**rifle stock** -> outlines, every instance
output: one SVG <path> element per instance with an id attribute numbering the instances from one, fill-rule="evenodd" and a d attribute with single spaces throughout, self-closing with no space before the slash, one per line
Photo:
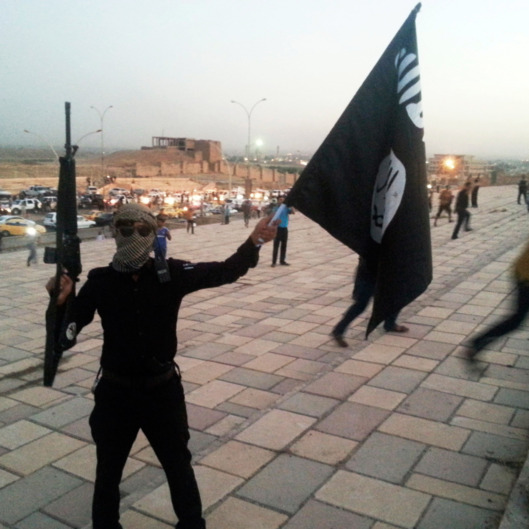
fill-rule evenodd
<path id="1" fill-rule="evenodd" d="M 56 248 L 46 248 L 44 262 L 56 264 L 55 283 L 46 313 L 46 337 L 44 361 L 44 386 L 52 386 L 63 352 L 75 343 L 75 334 L 71 338 L 66 331 L 66 326 L 70 318 L 72 306 L 75 296 L 75 285 L 82 270 L 80 255 L 80 240 L 77 234 L 77 216 L 76 173 L 74 156 L 77 148 L 71 145 L 70 108 L 70 102 L 65 102 L 66 122 L 66 133 L 65 156 L 59 159 L 60 165 L 57 204 L 56 229 Z M 63 274 L 67 274 L 73 281 L 72 291 L 63 305 L 57 307 L 57 300 L 60 290 L 60 281 Z"/>

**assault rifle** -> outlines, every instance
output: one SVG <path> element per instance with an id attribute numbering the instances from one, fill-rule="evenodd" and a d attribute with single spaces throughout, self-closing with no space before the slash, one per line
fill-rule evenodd
<path id="1" fill-rule="evenodd" d="M 56 227 L 56 247 L 45 247 L 44 263 L 56 264 L 55 286 L 50 295 L 50 300 L 46 313 L 46 336 L 43 386 L 52 386 L 63 351 L 75 344 L 75 333 L 69 333 L 66 329 L 75 296 L 75 285 L 82 270 L 80 255 L 80 240 L 77 234 L 77 210 L 75 156 L 78 147 L 71 145 L 70 110 L 70 102 L 65 102 L 66 130 L 65 156 L 59 158 L 60 165 L 57 204 Z M 67 274 L 73 281 L 72 291 L 63 305 L 57 308 L 57 300 L 59 293 L 62 274 Z"/>

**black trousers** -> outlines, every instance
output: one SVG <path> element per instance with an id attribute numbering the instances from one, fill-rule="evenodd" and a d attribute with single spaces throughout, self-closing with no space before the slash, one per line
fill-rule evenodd
<path id="1" fill-rule="evenodd" d="M 272 262 L 274 265 L 277 261 L 278 254 L 279 252 L 279 257 L 280 263 L 284 263 L 286 259 L 286 255 L 288 238 L 288 228 L 284 227 L 278 227 L 276 236 L 273 242 L 273 253 Z"/>
<path id="2" fill-rule="evenodd" d="M 180 378 L 177 374 L 172 379 L 153 389 L 136 389 L 124 388 L 102 378 L 95 391 L 95 406 L 89 421 L 97 452 L 97 463 L 92 510 L 93 529 L 122 529 L 119 520 L 119 505 L 120 501 L 119 486 L 124 466 L 133 444 L 140 429 L 145 433 L 166 474 L 172 502 L 178 521 L 176 529 L 205 529 L 200 495 L 191 463 L 191 454 L 188 449 L 189 431 L 183 390 Z"/>
<path id="3" fill-rule="evenodd" d="M 472 340 L 474 348 L 478 351 L 482 349 L 495 340 L 516 329 L 522 324 L 529 312 L 529 286 L 527 283 L 518 281 L 516 284 L 517 292 L 516 303 L 513 313 L 490 328 L 481 334 L 478 335 Z"/>
<path id="4" fill-rule="evenodd" d="M 471 215 L 467 210 L 463 210 L 461 211 L 457 211 L 457 222 L 453 233 L 452 238 L 456 238 L 462 225 L 464 224 L 465 230 L 469 230 L 469 224 Z"/>

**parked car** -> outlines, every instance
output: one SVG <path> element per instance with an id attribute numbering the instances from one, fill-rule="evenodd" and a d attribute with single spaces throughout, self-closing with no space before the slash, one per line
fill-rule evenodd
<path id="1" fill-rule="evenodd" d="M 0 232 L 3 237 L 12 236 L 21 236 L 41 234 L 46 233 L 46 229 L 44 227 L 26 219 L 19 217 L 11 217 L 0 224 Z"/>
<path id="2" fill-rule="evenodd" d="M 34 198 L 24 198 L 26 199 L 15 200 L 9 208 L 6 208 L 14 215 L 20 215 L 24 211 L 28 212 L 29 211 L 39 211 L 42 207 L 42 203 L 38 199 Z"/>
<path id="3" fill-rule="evenodd" d="M 57 226 L 56 218 L 58 213 L 53 212 L 45 215 L 43 223 L 46 228 L 50 230 L 55 230 Z M 80 215 L 77 215 L 77 225 L 78 229 L 94 227 L 96 222 L 87 219 Z"/>

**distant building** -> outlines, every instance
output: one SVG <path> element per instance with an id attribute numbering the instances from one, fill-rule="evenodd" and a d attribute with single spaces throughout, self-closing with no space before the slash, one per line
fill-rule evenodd
<path id="1" fill-rule="evenodd" d="M 493 165 L 488 162 L 476 159 L 471 155 L 435 154 L 433 157 L 428 159 L 427 172 L 427 178 L 430 183 L 434 182 L 441 185 L 460 185 L 469 180 L 474 180 L 479 178 L 482 184 L 490 184 Z"/>
<path id="2" fill-rule="evenodd" d="M 169 151 L 181 152 L 187 156 L 192 158 L 196 161 L 204 161 L 210 163 L 215 163 L 222 160 L 222 149 L 221 142 L 210 140 L 198 140 L 185 138 L 160 137 L 156 136 L 152 138 L 152 147 L 142 147 L 142 150 L 151 150 L 163 149 Z"/>

